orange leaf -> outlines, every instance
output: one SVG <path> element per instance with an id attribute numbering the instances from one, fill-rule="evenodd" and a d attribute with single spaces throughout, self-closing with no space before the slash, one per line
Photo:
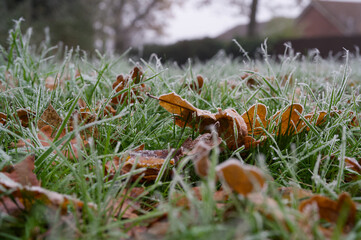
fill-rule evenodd
<path id="1" fill-rule="evenodd" d="M 257 168 L 253 166 L 247 165 L 242 165 L 239 160 L 234 159 L 230 159 L 220 164 L 216 167 L 216 171 L 219 177 L 232 189 L 238 193 L 245 196 L 253 192 L 260 191 L 266 187 L 266 183 L 262 172 Z"/>
<path id="2" fill-rule="evenodd" d="M 268 123 L 266 119 L 267 113 L 267 107 L 263 104 L 258 103 L 250 107 L 246 112 L 242 114 L 242 118 L 243 118 L 247 126 L 248 132 L 248 134 L 253 135 L 251 134 L 257 135 L 261 135 L 263 132 L 262 127 L 267 129 L 267 123 Z"/>
<path id="3" fill-rule="evenodd" d="M 352 229 L 355 224 L 356 216 L 356 204 L 352 200 L 348 193 L 341 193 L 337 201 L 332 200 L 324 196 L 318 195 L 313 196 L 309 199 L 302 201 L 298 209 L 302 212 L 312 211 L 314 209 L 318 213 L 319 217 L 332 223 L 336 224 L 340 216 L 345 213 L 346 220 L 344 228 L 344 231 L 348 232 Z"/>
<path id="4" fill-rule="evenodd" d="M 178 95 L 173 92 L 171 93 L 162 95 L 158 98 L 155 98 L 160 101 L 159 103 L 164 109 L 173 114 L 177 115 L 177 119 L 176 124 L 183 127 L 186 122 L 188 127 L 192 127 L 194 126 L 190 123 L 195 119 L 197 123 L 201 120 L 200 132 L 204 132 L 210 124 L 214 124 L 217 118 L 210 112 L 205 110 L 201 110 L 195 107 L 190 103 L 182 98 Z"/>
<path id="5" fill-rule="evenodd" d="M 302 114 L 303 110 L 303 106 L 299 104 L 295 103 L 286 108 L 283 112 L 280 119 L 279 115 L 281 114 L 281 111 L 278 111 L 275 115 L 271 117 L 271 120 L 275 122 L 278 126 L 276 135 L 277 134 L 286 135 L 296 134 L 297 132 L 297 125 L 299 122 L 300 117 L 299 114 Z M 281 120 L 280 124 L 279 125 L 279 120 Z"/>
<path id="6" fill-rule="evenodd" d="M 192 88 L 192 90 L 197 92 L 199 94 L 201 93 L 201 89 L 202 89 L 204 83 L 204 79 L 201 75 L 197 75 L 196 80 L 197 78 L 197 81 L 192 83 L 189 86 L 191 90 Z"/>
<path id="7" fill-rule="evenodd" d="M 234 150 L 243 145 L 244 143 L 245 136 L 247 136 L 247 126 L 243 118 L 233 109 L 228 109 L 224 110 L 218 109 L 219 112 L 215 115 L 216 119 L 219 124 L 217 129 L 218 135 L 222 137 L 225 141 L 229 149 Z"/>

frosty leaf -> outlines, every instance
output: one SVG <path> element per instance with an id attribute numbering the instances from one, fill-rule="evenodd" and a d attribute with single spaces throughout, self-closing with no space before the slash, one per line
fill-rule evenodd
<path id="1" fill-rule="evenodd" d="M 336 224 L 340 216 L 343 215 L 345 219 L 344 231 L 348 232 L 352 229 L 355 224 L 356 216 L 356 204 L 352 200 L 348 193 L 343 193 L 339 195 L 338 201 L 332 200 L 327 197 L 319 195 L 315 195 L 309 199 L 302 201 L 299 207 L 300 212 L 316 211 L 319 217 L 331 223 Z"/>
<path id="2" fill-rule="evenodd" d="M 246 112 L 242 114 L 242 116 L 247 126 L 249 136 L 250 135 L 254 134 L 255 135 L 261 135 L 263 132 L 262 127 L 265 128 L 267 127 L 267 118 L 266 120 L 267 114 L 267 107 L 263 104 L 258 103 L 250 107 Z"/>
<path id="3" fill-rule="evenodd" d="M 273 120 L 278 127 L 277 129 L 276 127 L 276 134 L 285 135 L 289 135 L 296 134 L 297 132 L 297 125 L 299 122 L 300 117 L 299 114 L 302 114 L 303 110 L 303 106 L 299 104 L 295 103 L 286 108 L 283 112 L 279 111 L 273 116 L 271 118 L 272 122 Z M 281 112 L 282 114 L 280 118 L 280 116 Z M 280 124 L 279 122 L 280 119 Z"/>
<path id="4" fill-rule="evenodd" d="M 24 186 L 8 178 L 0 178 L 0 193 L 9 196 L 13 199 L 11 201 L 16 203 L 16 206 L 21 210 L 29 210 L 36 203 L 40 202 L 51 208 L 59 208 L 62 214 L 66 214 L 69 206 L 73 207 L 77 210 L 81 210 L 85 204 L 79 200 L 72 197 L 55 192 L 47 190 L 38 186 Z M 8 207 L 6 205 L 9 201 L 0 202 L 0 211 L 7 211 Z M 95 205 L 91 204 L 87 204 L 92 208 L 95 208 Z"/>
<path id="5" fill-rule="evenodd" d="M 228 109 L 224 110 L 218 109 L 219 112 L 215 115 L 218 124 L 219 123 L 217 130 L 219 136 L 224 139 L 229 149 L 234 150 L 243 145 L 244 143 L 245 136 L 247 136 L 247 126 L 245 122 L 241 116 L 233 109 Z"/>
<path id="6" fill-rule="evenodd" d="M 12 166 L 8 166 L 2 169 L 2 173 L 12 180 L 24 186 L 40 186 L 40 183 L 37 178 L 33 171 L 35 167 L 34 164 L 35 160 L 35 156 L 34 155 L 30 155 L 20 162 Z"/>
<path id="7" fill-rule="evenodd" d="M 50 103 L 43 113 L 38 121 L 37 125 L 39 129 L 40 129 L 46 125 L 49 125 L 55 129 L 57 129 L 61 124 L 63 120 L 62 119 Z"/>
<path id="8" fill-rule="evenodd" d="M 7 115 L 4 113 L 0 112 L 0 124 L 5 125 L 7 120 Z"/>
<path id="9" fill-rule="evenodd" d="M 262 172 L 257 168 L 253 166 L 247 165 L 242 165 L 239 160 L 234 159 L 230 159 L 218 165 L 216 168 L 217 175 L 233 190 L 240 194 L 245 196 L 253 192 L 259 191 L 265 188 L 266 184 L 265 179 Z"/>

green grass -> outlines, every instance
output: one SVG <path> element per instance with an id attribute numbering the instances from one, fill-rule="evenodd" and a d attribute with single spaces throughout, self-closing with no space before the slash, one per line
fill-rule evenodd
<path id="1" fill-rule="evenodd" d="M 297 186 L 334 199 L 342 192 L 349 192 L 356 203 L 361 201 L 360 180 L 346 182 L 344 163 L 336 159 L 346 156 L 361 159 L 360 127 L 350 127 L 348 113 L 352 110 L 358 117 L 361 108 L 359 95 L 361 79 L 360 56 L 345 53 L 345 58 L 340 61 L 331 58 L 323 59 L 315 53 L 304 56 L 296 56 L 290 48 L 283 56 L 261 58 L 253 61 L 242 57 L 232 59 L 221 54 L 206 63 L 193 62 L 181 67 L 169 62 L 163 64 L 155 57 L 145 60 L 131 60 L 125 56 L 109 56 L 98 53 L 90 55 L 78 49 L 59 49 L 46 45 L 32 46 L 30 33 L 21 34 L 19 21 L 9 36 L 9 46 L 0 48 L 0 81 L 7 89 L 0 92 L 0 111 L 10 116 L 19 108 L 29 108 L 36 113 L 28 128 L 23 128 L 17 118 L 11 118 L 0 130 L 0 169 L 7 164 L 19 162 L 30 152 L 36 155 L 35 172 L 43 188 L 76 197 L 85 202 L 94 202 L 98 210 L 84 207 L 82 214 L 75 214 L 70 208 L 68 216 L 61 216 L 59 211 L 49 209 L 39 204 L 17 217 L 0 214 L 0 239 L 113 239 L 126 238 L 131 229 L 166 213 L 169 225 L 165 239 L 307 239 L 294 217 L 299 216 L 296 199 L 288 207 L 276 188 L 283 186 Z M 189 128 L 182 128 L 174 125 L 173 116 L 160 107 L 157 101 L 143 94 L 134 104 L 124 103 L 116 106 L 117 116 L 95 122 L 100 134 L 79 155 L 78 159 L 70 160 L 61 153 L 61 143 L 68 141 L 86 126 L 80 127 L 55 141 L 49 149 L 38 144 L 30 145 L 25 148 L 12 148 L 11 144 L 23 139 L 30 139 L 38 143 L 36 125 L 41 114 L 50 103 L 65 120 L 63 127 L 75 109 L 79 98 L 85 100 L 90 109 L 94 109 L 99 101 L 109 102 L 116 94 L 111 87 L 118 74 L 129 72 L 135 64 L 140 64 L 145 72 L 146 84 L 150 89 L 150 94 L 157 96 L 174 91 L 198 108 L 216 112 L 218 108 L 233 108 L 241 114 L 256 102 L 266 104 L 270 116 L 294 102 L 304 105 L 304 113 L 321 110 L 329 111 L 336 108 L 344 111 L 340 114 L 330 118 L 321 126 L 311 126 L 311 131 L 289 136 L 275 136 L 270 129 L 265 129 L 269 136 L 265 144 L 247 151 L 242 147 L 235 151 L 213 151 L 211 157 L 213 166 L 232 157 L 257 166 L 270 175 L 274 180 L 269 182 L 265 195 L 275 199 L 286 218 L 287 226 L 282 222 L 268 217 L 250 202 L 235 194 L 231 195 L 224 207 L 219 208 L 212 196 L 214 191 L 220 187 L 213 174 L 204 180 L 197 177 L 188 158 L 184 157 L 178 166 L 168 170 L 164 176 L 156 182 L 143 183 L 130 181 L 131 175 L 116 175 L 111 181 L 104 173 L 105 163 L 135 147 L 143 144 L 150 150 L 176 148 L 188 137 L 195 138 L 200 134 Z M 113 218 L 105 211 L 109 200 L 115 198 L 126 188 L 144 186 L 149 193 L 135 200 L 149 207 L 135 219 Z M 44 78 L 57 75 L 69 77 L 62 88 L 50 91 L 45 88 Z M 207 78 L 200 95 L 185 85 L 195 80 L 198 73 Z M 190 200 L 189 210 L 176 206 L 175 200 L 171 196 L 176 192 L 183 192 Z M 347 234 L 348 239 L 361 239 L 360 211 L 357 211 L 356 226 Z M 260 85 L 250 89 L 244 80 L 239 77 L 246 72 L 254 73 Z M 202 201 L 195 198 L 190 189 L 195 186 L 202 186 Z M 6 84 L 6 71 L 10 73 L 16 84 L 12 87 Z M 323 235 L 315 226 L 312 233 L 315 239 L 322 239 Z M 238 81 L 238 86 L 232 89 L 223 81 Z M 293 76 L 282 85 L 284 75 Z M 77 68 L 82 76 L 75 78 Z M 333 239 L 339 238 L 336 230 Z M 158 238 L 149 234 L 147 238 Z"/>

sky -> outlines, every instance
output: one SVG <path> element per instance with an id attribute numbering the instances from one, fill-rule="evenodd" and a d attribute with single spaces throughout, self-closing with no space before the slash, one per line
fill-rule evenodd
<path id="1" fill-rule="evenodd" d="M 168 21 L 168 26 L 165 30 L 165 36 L 160 39 L 160 42 L 165 44 L 172 43 L 181 40 L 208 37 L 215 37 L 229 29 L 240 24 L 245 24 L 248 22 L 248 18 L 239 14 L 238 9 L 225 5 L 223 0 L 215 1 L 211 4 L 200 8 L 194 1 L 187 1 L 181 6 L 175 6 L 173 9 L 173 18 Z M 260 6 L 257 18 L 258 21 L 268 21 L 275 13 L 268 10 Z M 277 14 L 279 15 L 291 17 L 297 17 L 300 13 L 302 9 L 300 8 L 294 8 Z M 279 2 L 281 3 L 289 0 L 273 0 L 273 2 Z M 260 5 L 264 2 L 261 0 Z"/>
<path id="2" fill-rule="evenodd" d="M 181 40 L 208 37 L 215 37 L 237 25 L 241 24 L 245 24 L 248 22 L 248 18 L 239 14 L 238 9 L 226 5 L 224 0 L 214 0 L 212 4 L 202 7 L 197 6 L 196 1 L 188 0 L 181 6 L 177 6 L 173 7 L 173 18 L 168 21 L 168 26 L 165 30 L 165 36 L 156 39 L 157 43 L 169 44 Z M 292 1 L 290 0 L 259 0 L 260 8 L 257 17 L 257 21 L 267 21 L 275 15 L 279 15 L 289 17 L 297 17 L 301 12 L 303 8 L 301 7 L 294 7 L 291 9 L 286 9 L 275 11 L 271 11 L 263 6 L 266 1 L 270 1 L 275 4 L 281 5 L 284 3 Z M 360 2 L 361 0 L 337 0 L 337 1 Z"/>

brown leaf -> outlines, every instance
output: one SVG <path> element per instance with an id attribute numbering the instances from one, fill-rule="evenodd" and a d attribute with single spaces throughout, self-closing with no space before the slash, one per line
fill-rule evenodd
<path id="1" fill-rule="evenodd" d="M 56 192 L 50 191 L 40 187 L 36 186 L 24 186 L 10 179 L 0 179 L 0 193 L 8 194 L 10 193 L 12 203 L 19 207 L 18 208 L 19 211 L 25 210 L 29 210 L 36 202 L 41 202 L 47 206 L 53 208 L 59 208 L 62 214 L 66 214 L 69 206 L 73 207 L 77 210 L 81 210 L 85 204 L 82 201 L 66 195 L 60 194 Z M 0 211 L 7 211 L 8 207 L 6 204 L 10 201 L 0 201 Z M 90 203 L 88 206 L 95 209 L 95 205 Z M 10 206 L 14 208 L 14 205 Z"/>
<path id="2" fill-rule="evenodd" d="M 40 186 L 40 183 L 37 178 L 33 171 L 35 167 L 34 165 L 35 161 L 35 157 L 34 155 L 30 155 L 20 162 L 12 166 L 8 167 L 7 167 L 1 171 L 1 172 L 14 181 L 24 186 Z"/>
<path id="3" fill-rule="evenodd" d="M 281 194 L 283 199 L 288 199 L 286 200 L 290 201 L 293 199 L 298 200 L 302 200 L 306 198 L 312 197 L 312 195 L 313 195 L 311 191 L 296 187 L 282 187 L 278 189 Z"/>
<path id="4" fill-rule="evenodd" d="M 315 113 L 311 113 L 304 116 L 304 117 L 310 124 L 314 124 L 315 126 L 319 126 L 326 122 L 327 111 L 321 111 L 316 113 L 318 114 L 316 115 Z M 307 125 L 303 120 L 304 119 L 299 119 L 299 123 L 297 125 L 297 132 L 300 132 L 305 128 L 308 132 L 310 129 Z M 316 118 L 317 115 L 317 120 Z"/>
<path id="5" fill-rule="evenodd" d="M 281 111 L 279 111 L 273 116 L 271 118 L 272 121 L 275 122 L 278 127 L 277 129 L 276 127 L 276 134 L 287 135 L 297 134 L 297 124 L 299 124 L 299 120 L 300 118 L 299 114 L 302 114 L 303 110 L 303 106 L 299 104 L 295 103 L 286 108 L 286 110 L 282 112 L 281 119 L 279 116 L 281 113 Z M 279 120 L 281 120 L 280 124 Z"/>
<path id="6" fill-rule="evenodd" d="M 126 189 L 114 199 L 111 199 L 108 204 L 108 213 L 112 215 L 113 217 L 117 217 L 121 216 L 122 219 L 131 219 L 136 218 L 138 217 L 138 213 L 141 207 L 139 202 L 137 202 L 134 200 L 140 196 L 140 195 L 144 193 L 144 188 L 142 187 L 135 187 L 130 190 Z"/>
<path id="7" fill-rule="evenodd" d="M 215 140 L 212 133 L 206 133 L 199 136 L 195 139 L 193 140 L 190 138 L 186 139 L 183 143 L 182 146 L 185 152 L 189 152 L 190 151 L 200 142 L 202 142 L 207 145 L 211 147 L 214 147 L 219 145 L 222 141 L 222 139 L 218 137 L 217 136 Z"/>
<path id="8" fill-rule="evenodd" d="M 113 84 L 113 86 L 112 86 L 116 93 L 117 93 L 129 87 L 130 81 L 133 81 L 134 84 L 139 84 L 141 81 L 143 77 L 143 73 L 141 68 L 136 66 L 133 69 L 130 73 L 130 77 L 129 75 L 123 76 L 125 75 L 118 75 L 116 80 Z M 145 84 L 140 84 L 140 85 L 136 87 L 132 87 L 130 90 L 130 103 L 134 103 L 136 99 L 141 100 L 139 96 L 141 92 L 149 91 L 149 88 L 146 87 Z M 125 92 L 117 96 L 112 98 L 111 102 L 114 104 L 118 104 L 119 103 L 123 104 L 128 98 L 128 91 L 125 91 Z"/>
<path id="9" fill-rule="evenodd" d="M 14 115 L 14 117 L 18 117 L 20 121 L 22 126 L 24 127 L 28 127 L 30 119 L 34 117 L 36 113 L 28 109 L 25 109 L 21 108 L 23 109 L 18 109 Z"/>
<path id="10" fill-rule="evenodd" d="M 59 129 L 58 128 L 61 124 L 63 120 L 62 119 L 50 103 L 47 108 L 43 113 L 38 121 L 37 125 L 39 129 L 40 129 L 46 125 L 49 125 L 55 129 Z"/>
<path id="11" fill-rule="evenodd" d="M 250 107 L 246 112 L 242 114 L 242 116 L 247 126 L 249 136 L 250 135 L 254 134 L 255 135 L 259 135 L 263 134 L 263 132 L 262 127 L 267 129 L 267 124 L 268 122 L 266 118 L 267 116 L 267 107 L 263 104 L 259 103 Z"/>
<path id="12" fill-rule="evenodd" d="M 208 111 L 198 109 L 175 93 L 163 94 L 158 98 L 159 104 L 169 112 L 176 115 L 176 124 L 182 127 L 186 124 L 186 126 L 199 129 L 200 133 L 211 132 L 211 126 L 216 126 L 217 131 L 219 136 L 223 137 L 229 149 L 235 149 L 244 143 L 244 138 L 247 134 L 247 127 L 242 117 L 233 109 L 228 109 L 224 110 L 218 109 L 218 113 L 214 114 Z"/>
<path id="13" fill-rule="evenodd" d="M 56 130 L 54 130 L 51 126 L 47 125 L 46 125 L 39 130 L 38 137 L 40 141 L 41 145 L 45 147 L 50 146 L 50 143 L 48 142 L 53 142 L 55 137 L 54 134 Z M 74 153 L 74 156 L 69 150 L 65 150 L 64 149 L 63 154 L 70 159 L 78 158 L 78 150 L 76 146 L 77 142 L 76 137 L 69 141 L 70 147 Z M 60 138 L 64 137 L 66 133 L 64 129 L 60 135 Z M 83 144 L 86 145 L 89 143 L 85 140 L 83 140 Z"/>
<path id="14" fill-rule="evenodd" d="M 244 143 L 245 136 L 247 136 L 247 126 L 243 118 L 233 109 L 228 109 L 224 110 L 218 109 L 219 112 L 215 115 L 216 119 L 219 124 L 217 129 L 218 135 L 222 137 L 225 141 L 229 149 L 234 150 L 243 145 Z"/>
<path id="15" fill-rule="evenodd" d="M 55 78 L 51 76 L 46 77 L 45 82 L 45 87 L 50 90 L 55 90 L 58 86 L 62 86 L 63 88 L 65 79 L 64 77 L 60 77 L 60 74 L 56 74 Z"/>
<path id="16" fill-rule="evenodd" d="M 199 75 L 198 74 L 196 78 L 197 80 L 197 81 L 192 83 L 189 85 L 190 89 L 198 93 L 199 94 L 200 94 L 204 83 L 204 79 L 203 76 Z"/>
<path id="17" fill-rule="evenodd" d="M 192 159 L 196 174 L 201 177 L 206 177 L 208 174 L 209 169 L 210 165 L 209 155 L 212 148 L 208 145 L 201 141 L 196 144 L 196 145 L 191 152 L 187 154 L 192 157 Z"/>
<path id="18" fill-rule="evenodd" d="M 347 232 L 351 230 L 354 227 L 356 218 L 356 204 L 352 200 L 348 193 L 341 193 L 337 201 L 332 200 L 324 196 L 318 195 L 313 196 L 309 199 L 302 201 L 299 207 L 300 212 L 305 212 L 314 210 L 318 213 L 319 217 L 331 223 L 336 224 L 338 220 L 341 215 L 346 214 L 346 221 L 344 227 L 344 231 Z"/>
<path id="19" fill-rule="evenodd" d="M 7 120 L 7 115 L 4 113 L 0 112 L 0 124 L 5 125 Z"/>
<path id="20" fill-rule="evenodd" d="M 251 202 L 255 205 L 255 209 L 262 213 L 264 215 L 269 219 L 278 221 L 279 222 L 286 223 L 286 217 L 284 213 L 281 209 L 277 201 L 260 193 L 252 193 L 247 195 L 247 200 Z M 287 218 L 288 218 L 292 217 L 291 216 L 290 214 Z"/>
<path id="21" fill-rule="evenodd" d="M 354 171 L 358 173 L 359 174 L 361 174 L 361 166 L 359 162 L 354 158 L 348 157 L 346 157 L 344 158 L 345 162 L 345 166 L 346 168 Z M 345 176 L 345 180 L 347 181 L 351 181 L 359 178 L 359 175 L 350 173 Z"/>
<path id="22" fill-rule="evenodd" d="M 110 176 L 114 175 L 118 168 L 122 165 L 121 173 L 129 173 L 135 163 L 136 163 L 135 169 L 146 168 L 146 169 L 143 173 L 132 176 L 133 181 L 134 180 L 140 177 L 141 174 L 145 174 L 144 175 L 142 180 L 146 181 L 149 180 L 155 180 L 169 153 L 169 150 L 137 150 L 139 151 L 130 152 L 128 157 L 124 158 L 114 157 L 113 161 L 106 163 L 106 171 Z M 180 151 L 174 158 L 169 161 L 169 165 L 174 165 L 178 158 Z"/>
<path id="23" fill-rule="evenodd" d="M 245 196 L 253 192 L 259 191 L 265 188 L 266 184 L 264 176 L 262 172 L 256 167 L 249 165 L 242 165 L 239 160 L 234 159 L 230 159 L 218 165 L 216 168 L 217 175 L 232 189 L 238 193 Z"/>
<path id="24" fill-rule="evenodd" d="M 173 92 L 172 93 L 161 95 L 158 99 L 161 106 L 166 110 L 171 113 L 176 115 L 177 119 L 176 124 L 182 127 L 186 124 L 190 127 L 193 127 L 192 120 L 196 121 L 197 125 L 194 125 L 197 127 L 200 121 L 200 132 L 204 132 L 208 127 L 216 122 L 216 117 L 210 112 L 205 110 L 201 110 L 195 107 L 186 100 L 185 100 L 178 95 Z"/>

